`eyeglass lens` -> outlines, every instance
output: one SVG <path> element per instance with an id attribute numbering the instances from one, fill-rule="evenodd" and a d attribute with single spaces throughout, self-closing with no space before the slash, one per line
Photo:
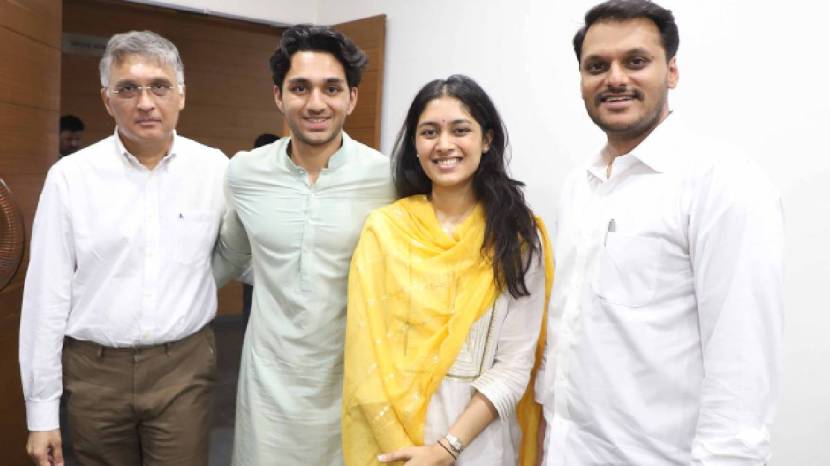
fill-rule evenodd
<path id="1" fill-rule="evenodd" d="M 133 98 L 140 94 L 144 90 L 146 90 L 158 97 L 165 97 L 171 89 L 172 86 L 168 84 L 154 83 L 155 84 L 145 85 L 145 86 L 133 84 L 125 84 L 117 86 L 116 85 L 115 92 L 119 97 L 130 99 L 128 98 Z"/>

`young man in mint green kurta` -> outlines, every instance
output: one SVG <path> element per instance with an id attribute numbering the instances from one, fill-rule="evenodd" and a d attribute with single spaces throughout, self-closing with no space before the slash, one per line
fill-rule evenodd
<path id="1" fill-rule="evenodd" d="M 214 259 L 214 272 L 221 283 L 240 273 L 250 260 L 256 281 L 251 315 L 244 342 L 238 389 L 233 464 L 243 466 L 274 464 L 289 466 L 339 466 L 343 464 L 340 441 L 340 406 L 342 386 L 342 357 L 346 309 L 347 274 L 353 250 L 368 212 L 394 199 L 388 158 L 343 133 L 343 123 L 355 106 L 361 71 L 366 62 L 365 55 L 348 38 L 325 27 L 295 25 L 283 34 L 281 44 L 271 59 L 276 103 L 290 129 L 290 137 L 236 156 L 230 162 L 226 183 L 228 209 Z"/>

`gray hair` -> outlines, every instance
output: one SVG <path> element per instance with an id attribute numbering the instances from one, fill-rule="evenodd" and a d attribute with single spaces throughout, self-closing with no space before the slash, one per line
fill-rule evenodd
<path id="1" fill-rule="evenodd" d="M 156 33 L 149 31 L 131 31 L 125 33 L 115 34 L 109 40 L 105 51 L 99 65 L 100 78 L 102 87 L 108 87 L 110 71 L 113 63 L 121 63 L 128 55 L 136 55 L 157 61 L 160 65 L 174 67 L 177 77 L 177 83 L 181 89 L 184 84 L 184 66 L 176 47 L 172 42 Z"/>

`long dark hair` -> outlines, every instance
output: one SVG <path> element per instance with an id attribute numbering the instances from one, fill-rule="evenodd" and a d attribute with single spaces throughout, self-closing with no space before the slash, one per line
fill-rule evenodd
<path id="1" fill-rule="evenodd" d="M 427 104 L 432 100 L 446 96 L 458 99 L 481 127 L 483 135 L 492 134 L 492 139 L 488 151 L 482 155 L 480 164 L 473 178 L 473 190 L 484 206 L 486 222 L 485 235 L 482 252 L 485 257 L 492 259 L 494 275 L 499 290 L 507 290 L 514 298 L 530 295 L 524 278 L 535 255 L 539 254 L 540 242 L 535 219 L 525 200 L 522 189 L 525 184 L 509 177 L 506 168 L 509 157 L 507 131 L 493 102 L 482 88 L 472 79 L 463 75 L 453 75 L 445 80 L 437 79 L 426 84 L 416 95 L 408 111 L 404 124 L 397 137 L 392 156 L 393 176 L 398 198 L 419 194 L 431 194 L 432 184 L 421 167 L 416 155 L 415 140 L 418 121 Z"/>

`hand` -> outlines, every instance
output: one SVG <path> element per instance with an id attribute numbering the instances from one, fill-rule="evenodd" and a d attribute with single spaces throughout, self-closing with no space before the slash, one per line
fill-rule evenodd
<path id="1" fill-rule="evenodd" d="M 405 461 L 404 466 L 449 466 L 455 463 L 455 460 L 441 445 L 435 444 L 428 446 L 416 446 L 404 448 L 391 453 L 379 455 L 378 460 L 383 463 L 389 463 L 397 461 Z"/>
<path id="2" fill-rule="evenodd" d="M 60 430 L 56 429 L 51 431 L 36 431 L 30 432 L 26 446 L 27 452 L 37 466 L 63 466 L 64 463 L 62 449 L 62 440 Z"/>

